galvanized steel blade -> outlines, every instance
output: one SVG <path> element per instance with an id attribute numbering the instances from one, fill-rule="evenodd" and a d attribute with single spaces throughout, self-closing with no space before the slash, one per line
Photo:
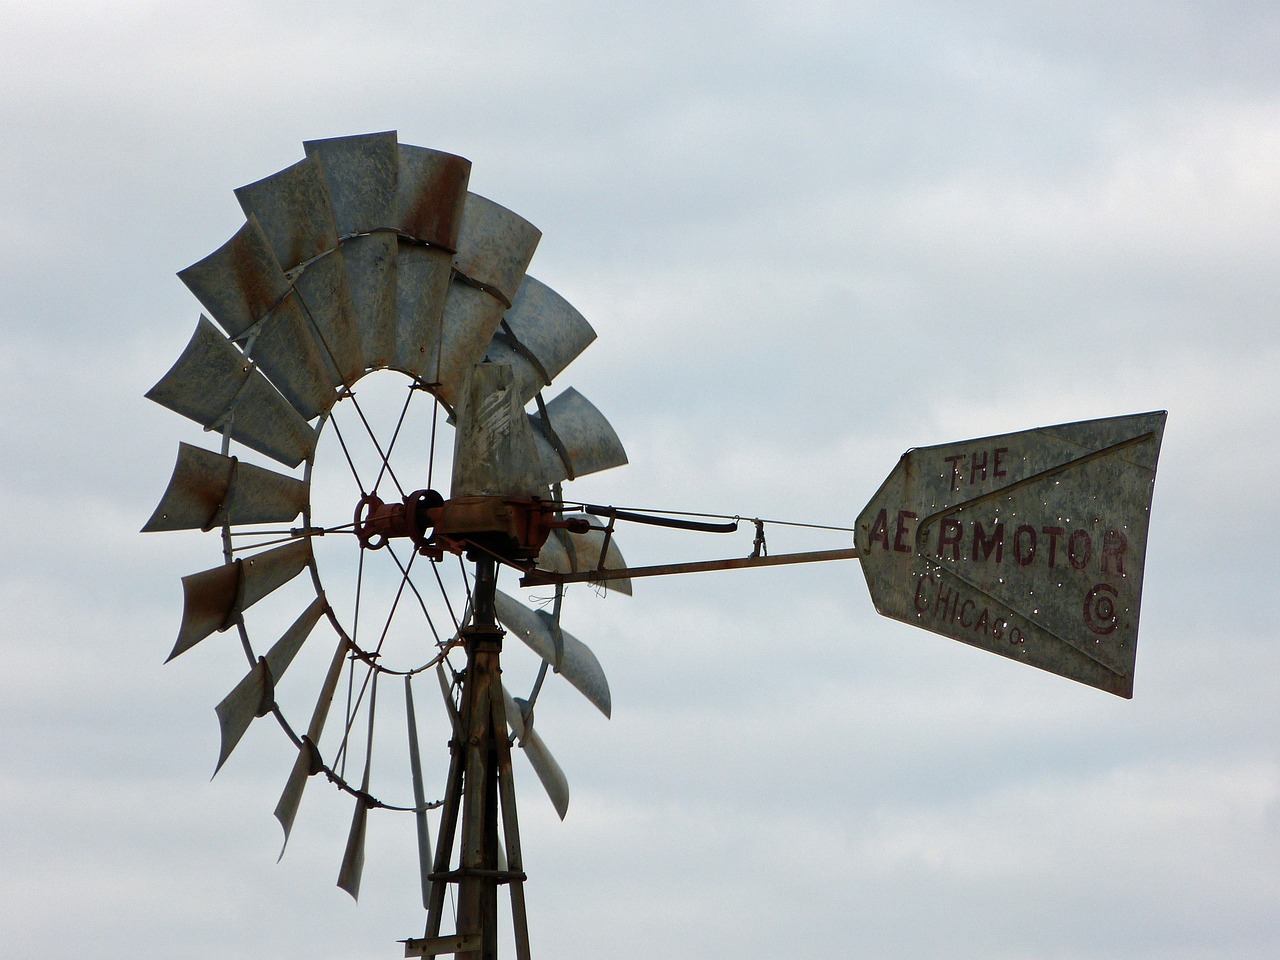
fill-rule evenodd
<path id="1" fill-rule="evenodd" d="M 441 323 L 439 354 L 435 366 L 439 395 L 448 403 L 453 404 L 469 367 L 483 359 L 504 314 L 512 304 L 540 236 L 537 229 L 510 211 L 482 197 L 468 193 L 453 267 L 457 274 L 448 288 Z"/>
<path id="2" fill-rule="evenodd" d="M 536 476 L 536 450 L 534 438 L 519 398 L 514 388 L 512 367 L 504 364 L 480 363 L 470 367 L 455 413 L 456 423 L 451 488 L 451 497 L 496 496 L 523 498 L 545 495 L 546 489 Z"/>
<path id="3" fill-rule="evenodd" d="M 305 569 L 311 557 L 310 543 L 301 539 L 250 557 L 184 577 L 182 581 L 184 596 L 183 620 L 175 646 L 165 662 L 174 658 L 216 631 L 227 629 L 234 624 L 236 616 L 270 593 L 287 583 Z"/>
<path id="4" fill-rule="evenodd" d="M 209 529 L 225 521 L 232 524 L 247 524 L 292 521 L 305 508 L 309 485 L 304 481 L 185 443 L 180 443 L 177 461 L 168 486 L 158 506 L 141 532 L 151 532 L 185 529 Z"/>
<path id="5" fill-rule="evenodd" d="M 396 224 L 401 238 L 396 249 L 396 333 L 393 365 L 427 383 L 435 382 L 440 353 L 441 319 L 452 275 L 453 252 L 457 249 L 470 170 L 469 162 L 456 156 L 424 148 L 400 144 Z"/>
<path id="6" fill-rule="evenodd" d="M 564 529 L 554 529 L 537 557 L 537 569 L 563 574 L 602 569 L 615 570 L 626 569 L 626 563 L 616 543 L 616 537 L 609 536 L 607 550 L 605 532 L 597 526 L 586 533 L 576 534 Z M 629 596 L 633 593 L 630 578 L 620 578 L 588 582 Z M 581 519 L 598 525 L 598 519 L 581 513 L 565 514 L 565 519 Z M 601 560 L 602 549 L 605 554 L 603 564 Z"/>
<path id="7" fill-rule="evenodd" d="M 379 674 L 375 671 L 372 675 L 368 713 L 368 726 L 364 772 L 360 791 L 356 799 L 352 822 L 336 885 L 349 893 L 353 899 L 358 900 L 365 858 L 368 813 L 370 806 L 369 792 L 378 682 Z"/>
<path id="8" fill-rule="evenodd" d="M 615 431 L 599 410 L 576 390 L 570 387 L 546 405 L 546 417 L 530 416 L 538 448 L 542 482 L 548 485 L 597 472 L 627 463 L 627 456 Z"/>
<path id="9" fill-rule="evenodd" d="M 557 627 L 553 617 L 545 611 L 532 609 L 520 601 L 496 590 L 495 605 L 498 620 L 510 630 L 580 692 L 608 718 L 611 714 L 611 696 L 606 676 L 597 658 L 588 646 L 563 629 L 559 629 L 560 644 L 556 637 Z"/>
<path id="10" fill-rule="evenodd" d="M 422 903 L 424 908 L 429 908 L 430 886 L 429 875 L 433 868 L 434 860 L 425 806 L 426 802 L 423 782 L 418 732 L 412 690 L 412 676 L 404 676 L 406 717 L 408 729 L 408 742 L 411 776 L 415 809 L 415 819 Z"/>
<path id="11" fill-rule="evenodd" d="M 394 363 L 396 346 L 396 239 L 399 149 L 395 132 L 390 132 L 303 142 L 307 155 L 319 161 L 327 184 L 347 275 L 347 283 L 364 361 L 369 368 L 382 368 Z"/>
<path id="12" fill-rule="evenodd" d="M 1159 412 L 1060 425 L 908 451 L 858 518 L 856 538 L 873 601 L 880 613 L 1125 697 L 1131 696 L 1150 504 L 1166 413 Z"/>
<path id="13" fill-rule="evenodd" d="M 395 232 L 397 225 L 397 196 L 399 184 L 400 153 L 396 131 L 304 141 L 305 156 L 318 162 L 328 191 L 336 233 L 342 238 L 378 230 Z"/>
<path id="14" fill-rule="evenodd" d="M 310 158 L 306 158 L 274 174 L 238 188 L 234 192 L 246 217 L 256 217 L 282 268 L 287 272 L 335 248 L 338 240 L 331 199 L 319 164 Z"/>
<path id="15" fill-rule="evenodd" d="M 449 153 L 401 143 L 399 147 L 399 159 L 396 225 L 400 234 L 407 238 L 452 252 L 458 250 L 471 165 L 470 161 Z"/>
<path id="16" fill-rule="evenodd" d="M 234 439 L 291 467 L 296 466 L 310 455 L 315 446 L 317 435 L 298 412 L 268 381 L 256 367 L 202 316 L 190 341 L 172 368 L 145 396 L 150 399 L 211 429 L 226 432 Z"/>
<path id="17" fill-rule="evenodd" d="M 567 813 L 569 802 L 569 788 L 563 771 L 534 728 L 531 718 L 526 718 L 522 711 L 522 701 L 512 697 L 504 686 L 503 691 L 504 703 L 508 724 L 518 741 L 520 748 L 528 760 L 559 816 L 563 820 Z"/>
<path id="18" fill-rule="evenodd" d="M 256 218 L 250 217 L 231 239 L 203 259 L 179 272 L 178 276 L 209 312 L 210 316 L 232 337 L 239 337 L 270 313 L 289 293 L 290 285 Z"/>
<path id="19" fill-rule="evenodd" d="M 324 729 L 329 711 L 348 653 L 348 641 L 343 637 L 338 642 L 310 720 L 307 732 L 302 741 L 298 754 L 276 807 L 274 813 L 284 832 L 281 857 L 287 844 L 306 783 L 309 777 L 320 771 L 321 761 L 317 746 Z"/>
<path id="20" fill-rule="evenodd" d="M 325 609 L 324 600 L 317 598 L 271 648 L 268 654 L 260 659 L 230 693 L 215 707 L 220 727 L 220 753 L 215 769 L 215 775 L 229 757 L 254 719 L 268 714 L 274 703 L 274 686 L 282 677 Z"/>
<path id="21" fill-rule="evenodd" d="M 277 173 L 234 191 L 247 217 L 256 217 L 282 268 L 288 273 L 303 268 L 295 278 L 295 289 L 302 302 L 322 357 L 330 369 L 332 384 L 351 383 L 364 371 L 364 363 L 335 222 L 332 202 L 320 163 L 309 157 Z"/>
<path id="22" fill-rule="evenodd" d="M 577 310 L 555 291 L 530 276 L 525 276 L 512 306 L 504 315 L 500 328 L 487 349 L 486 356 L 490 361 L 511 364 L 515 371 L 516 389 L 523 403 L 528 403 L 542 389 L 550 384 L 596 337 L 595 331 Z"/>

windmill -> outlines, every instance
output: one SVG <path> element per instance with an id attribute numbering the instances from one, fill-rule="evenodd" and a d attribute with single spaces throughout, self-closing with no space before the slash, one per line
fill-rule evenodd
<path id="1" fill-rule="evenodd" d="M 354 808 L 337 884 L 358 897 L 370 812 L 399 809 L 415 819 L 425 931 L 405 942 L 406 956 L 497 955 L 499 891 L 509 892 L 517 958 L 530 957 L 511 748 L 523 753 L 562 818 L 570 801 L 566 778 L 540 735 L 535 707 L 548 675 L 559 674 L 608 717 L 609 686 L 595 654 L 563 625 L 566 585 L 583 582 L 628 595 L 635 578 L 769 565 L 859 559 L 880 613 L 1126 697 L 1131 695 L 1149 507 L 1165 414 L 1154 413 L 1069 424 L 908 451 L 850 529 L 854 545 L 804 553 L 769 554 L 760 518 L 750 556 L 629 567 L 615 543 L 618 525 L 638 523 L 705 533 L 735 532 L 743 520 L 583 503 L 565 497 L 565 482 L 627 462 L 622 446 L 603 414 L 574 389 L 543 395 L 596 335 L 568 301 L 526 273 L 540 234 L 518 215 L 467 190 L 470 163 L 454 155 L 403 144 L 390 132 L 305 143 L 305 160 L 236 191 L 247 221 L 224 246 L 179 274 L 207 311 L 175 365 L 146 395 L 219 436 L 217 451 L 182 443 L 169 486 L 144 530 L 218 530 L 224 562 L 183 578 L 184 614 L 170 660 L 220 631 L 238 634 L 248 670 L 218 707 L 221 768 L 256 717 L 272 714 L 297 752 L 275 811 L 287 843 L 308 781 L 321 776 L 350 797 Z M 441 795 L 428 795 L 420 721 L 423 682 L 441 691 L 439 736 L 450 744 Z M 383 763 L 389 680 L 403 725 L 401 783 L 375 784 L 375 755 Z M 333 647 L 301 714 L 291 706 L 290 667 L 303 651 Z M 507 689 L 502 641 L 513 633 L 537 655 L 528 691 Z M 538 609 L 497 589 L 502 570 L 516 570 L 521 586 L 542 589 Z M 252 629 L 269 596 L 292 609 L 262 637 Z M 444 925 L 451 892 L 456 908 L 451 930 Z"/>

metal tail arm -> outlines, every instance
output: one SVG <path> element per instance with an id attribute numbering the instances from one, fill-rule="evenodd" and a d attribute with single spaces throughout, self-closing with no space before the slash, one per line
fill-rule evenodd
<path id="1" fill-rule="evenodd" d="M 529 570 L 520 582 L 523 587 L 561 583 L 594 582 L 616 579 L 659 576 L 776 565 L 855 559 L 860 555 L 856 548 L 842 549 L 679 563 L 626 568 L 598 569 L 561 573 L 537 569 Z"/>

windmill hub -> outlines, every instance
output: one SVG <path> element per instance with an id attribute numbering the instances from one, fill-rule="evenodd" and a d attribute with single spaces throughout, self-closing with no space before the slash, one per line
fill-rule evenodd
<path id="1" fill-rule="evenodd" d="M 523 566 L 536 558 L 554 529 L 563 529 L 573 533 L 587 533 L 591 526 L 585 518 L 556 518 L 557 506 L 553 501 L 486 496 L 460 497 L 446 500 L 435 490 L 419 490 L 405 496 L 401 502 L 384 502 L 374 493 L 364 494 L 357 503 L 354 516 L 354 531 L 361 545 L 369 549 L 381 549 L 393 538 L 409 538 L 421 554 L 438 560 L 447 552 L 460 555 L 466 553 L 470 559 L 482 556 Z"/>

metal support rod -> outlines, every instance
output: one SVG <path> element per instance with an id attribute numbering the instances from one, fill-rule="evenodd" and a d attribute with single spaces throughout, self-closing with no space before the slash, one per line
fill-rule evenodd
<path id="1" fill-rule="evenodd" d="M 529 570 L 520 581 L 522 586 L 538 586 L 558 583 L 593 582 L 615 579 L 626 579 L 753 567 L 852 559 L 857 559 L 860 555 L 856 548 L 746 557 L 626 568 L 598 569 L 561 573 L 537 569 Z"/>

